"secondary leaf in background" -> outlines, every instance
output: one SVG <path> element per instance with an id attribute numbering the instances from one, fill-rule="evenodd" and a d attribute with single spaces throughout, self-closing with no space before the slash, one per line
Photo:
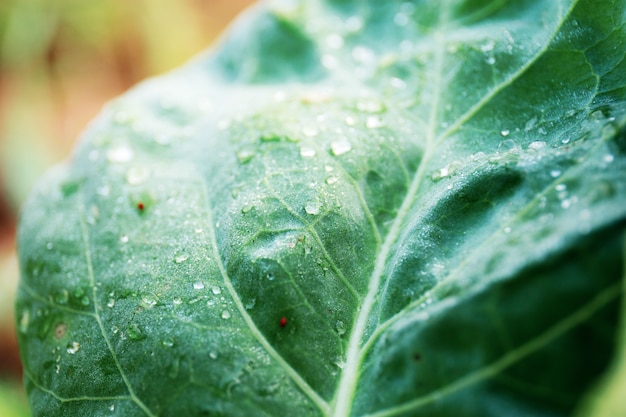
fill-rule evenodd
<path id="1" fill-rule="evenodd" d="M 149 81 L 111 104 L 82 139 L 71 164 L 47 174 L 26 205 L 20 228 L 22 279 L 17 309 L 27 387 L 35 415 L 134 415 L 463 416 L 568 415 L 612 357 L 621 291 L 621 237 L 626 217 L 625 64 L 624 1 L 597 6 L 592 1 L 520 2 L 362 2 L 328 1 L 266 3 L 238 20 L 218 49 L 167 76 Z"/>

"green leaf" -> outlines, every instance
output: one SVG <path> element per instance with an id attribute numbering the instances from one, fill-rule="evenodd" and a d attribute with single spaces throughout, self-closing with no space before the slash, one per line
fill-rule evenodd
<path id="1" fill-rule="evenodd" d="M 626 17 L 624 1 L 496 1 L 314 1 L 265 3 L 240 18 L 217 49 L 170 74 L 145 83 L 109 105 L 83 137 L 70 163 L 46 175 L 24 207 L 19 232 L 22 279 L 16 306 L 27 387 L 34 415 L 215 416 L 569 416 L 594 380 L 607 368 L 613 354 L 622 288 L 621 238 L 626 224 Z"/>

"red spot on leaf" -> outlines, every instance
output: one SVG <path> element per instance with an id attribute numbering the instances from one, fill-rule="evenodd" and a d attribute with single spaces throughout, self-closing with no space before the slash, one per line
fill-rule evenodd
<path id="1" fill-rule="evenodd" d="M 139 202 L 137 205 L 137 207 L 139 211 L 143 211 L 145 208 L 145 206 L 143 202 Z"/>
<path id="2" fill-rule="evenodd" d="M 286 317 L 282 317 L 279 322 L 279 323 L 281 327 L 285 327 L 287 324 L 287 319 Z"/>

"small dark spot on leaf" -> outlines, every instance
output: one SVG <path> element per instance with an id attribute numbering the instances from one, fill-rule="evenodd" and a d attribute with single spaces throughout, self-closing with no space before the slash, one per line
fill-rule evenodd
<path id="1" fill-rule="evenodd" d="M 287 324 L 287 319 L 286 317 L 282 317 L 279 322 L 279 323 L 281 327 L 285 327 Z"/>
<path id="2" fill-rule="evenodd" d="M 55 326 L 54 333 L 54 335 L 56 339 L 61 339 L 66 335 L 67 331 L 67 327 L 65 323 L 60 323 Z"/>
<path id="3" fill-rule="evenodd" d="M 143 212 L 145 208 L 145 206 L 143 202 L 139 202 L 137 205 L 137 209 L 141 212 Z"/>
<path id="4" fill-rule="evenodd" d="M 421 361 L 422 357 L 420 353 L 414 353 L 413 356 L 413 360 L 417 362 L 420 361 Z"/>

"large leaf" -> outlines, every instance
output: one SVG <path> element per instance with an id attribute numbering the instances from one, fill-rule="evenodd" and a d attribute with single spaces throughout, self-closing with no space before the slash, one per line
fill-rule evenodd
<path id="1" fill-rule="evenodd" d="M 30 402 L 35 415 L 212 416 L 567 416 L 612 358 L 621 289 L 621 237 L 626 219 L 626 42 L 624 1 L 381 1 L 319 0 L 263 4 L 240 19 L 217 49 L 172 74 L 147 82 L 113 103 L 87 131 L 70 163 L 44 177 L 23 210 L 19 240 L 22 273 L 17 316 Z"/>

